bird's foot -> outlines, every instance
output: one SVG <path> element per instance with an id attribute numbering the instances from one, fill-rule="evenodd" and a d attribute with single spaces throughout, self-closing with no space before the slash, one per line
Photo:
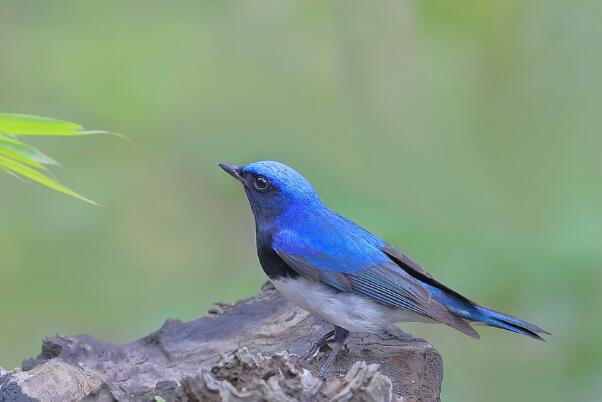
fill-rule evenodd
<path id="1" fill-rule="evenodd" d="M 333 375 L 337 375 L 337 370 L 331 370 L 341 350 L 345 344 L 345 340 L 346 340 L 350 332 L 342 328 L 335 325 L 334 336 L 335 334 L 334 344 L 331 352 L 322 366 L 320 371 L 319 376 L 324 379 Z"/>
<path id="2" fill-rule="evenodd" d="M 333 346 L 332 350 L 323 364 L 320 370 L 319 376 L 324 379 L 335 374 L 335 370 L 332 369 L 337 357 L 342 349 L 342 344 L 337 342 Z"/>
<path id="3" fill-rule="evenodd" d="M 312 347 L 300 356 L 299 361 L 303 361 L 314 357 L 319 350 L 324 346 L 330 342 L 330 338 L 335 335 L 335 330 L 332 330 L 325 334 L 312 345 Z"/>

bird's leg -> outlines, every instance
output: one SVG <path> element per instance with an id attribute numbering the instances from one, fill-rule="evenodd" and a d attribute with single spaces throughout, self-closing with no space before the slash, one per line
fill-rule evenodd
<path id="1" fill-rule="evenodd" d="M 307 359 L 311 357 L 317 352 L 325 345 L 327 344 L 332 336 L 336 334 L 334 329 L 325 334 L 314 343 L 311 348 L 304 353 L 299 359 L 299 360 L 303 360 Z"/>
<path id="2" fill-rule="evenodd" d="M 331 368 L 335 361 L 342 347 L 345 343 L 345 341 L 349 335 L 349 331 L 341 327 L 335 325 L 335 329 L 334 331 L 335 335 L 334 344 L 331 352 L 324 363 L 320 371 L 320 377 L 323 378 L 327 377 L 332 373 Z"/>

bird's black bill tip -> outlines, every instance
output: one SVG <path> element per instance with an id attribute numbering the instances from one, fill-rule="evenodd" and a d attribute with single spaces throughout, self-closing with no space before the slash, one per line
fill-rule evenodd
<path id="1" fill-rule="evenodd" d="M 233 164 L 225 163 L 219 163 L 218 166 L 240 182 L 244 182 L 241 176 L 241 167 Z"/>

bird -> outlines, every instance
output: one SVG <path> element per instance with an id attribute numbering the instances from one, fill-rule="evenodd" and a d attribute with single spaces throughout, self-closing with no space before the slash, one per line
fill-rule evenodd
<path id="1" fill-rule="evenodd" d="M 326 377 L 334 373 L 331 369 L 350 332 L 376 333 L 402 322 L 421 322 L 445 324 L 475 339 L 479 339 L 479 334 L 472 325 L 485 325 L 499 328 L 543 341 L 548 332 L 535 325 L 510 315 L 479 305 L 436 279 L 418 263 L 383 240 L 327 207 L 307 179 L 291 167 L 277 161 L 258 161 L 242 166 L 220 162 L 220 167 L 242 184 L 254 216 L 257 253 L 260 264 L 271 283 L 286 299 L 332 325 L 333 329 L 314 342 L 310 349 L 300 356 L 300 361 L 312 357 L 328 343 L 333 348 L 321 367 L 320 376 Z"/>

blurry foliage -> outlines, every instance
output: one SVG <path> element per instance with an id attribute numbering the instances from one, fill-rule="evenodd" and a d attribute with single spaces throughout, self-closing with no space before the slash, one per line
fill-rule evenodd
<path id="1" fill-rule="evenodd" d="M 8 172 L 31 180 L 55 190 L 95 205 L 95 202 L 74 192 L 47 175 L 47 165 L 57 165 L 56 161 L 35 148 L 21 141 L 16 137 L 23 136 L 75 136 L 92 134 L 107 133 L 103 131 L 84 130 L 79 124 L 44 117 L 16 114 L 0 113 L 0 167 Z"/>

